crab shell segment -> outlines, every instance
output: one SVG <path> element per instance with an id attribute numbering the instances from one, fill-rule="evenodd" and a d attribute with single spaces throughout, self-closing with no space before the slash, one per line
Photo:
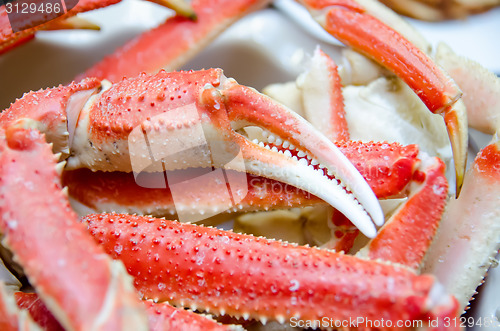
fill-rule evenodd
<path id="1" fill-rule="evenodd" d="M 251 12 L 269 5 L 271 1 L 267 0 L 194 0 L 190 3 L 197 16 L 197 21 L 190 20 L 183 17 L 175 17 L 168 20 L 156 28 L 146 32 L 130 41 L 125 46 L 121 47 L 112 54 L 106 57 L 84 73 L 77 76 L 75 80 L 91 77 L 117 82 L 124 77 L 133 77 L 142 72 L 153 74 L 162 68 L 168 71 L 177 70 L 185 63 L 213 40 L 229 26 Z"/>
<path id="2" fill-rule="evenodd" d="M 380 230 L 377 236 L 368 243 L 357 255 L 372 259 L 381 259 L 410 267 L 414 270 L 418 270 L 438 228 L 448 195 L 448 185 L 445 175 L 445 165 L 439 158 L 422 155 L 420 166 L 413 174 L 412 182 L 409 189 L 410 193 L 407 201 L 400 206 Z M 405 240 L 404 246 L 400 240 Z"/>

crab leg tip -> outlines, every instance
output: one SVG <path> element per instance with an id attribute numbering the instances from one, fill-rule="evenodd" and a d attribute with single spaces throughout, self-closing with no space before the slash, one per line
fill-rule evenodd
<path id="1" fill-rule="evenodd" d="M 366 236 L 369 238 L 374 238 L 377 234 L 377 230 L 375 226 L 370 222 L 369 224 L 367 223 L 366 223 L 362 225 L 358 225 L 358 229 Z"/>
<path id="2" fill-rule="evenodd" d="M 94 30 L 98 31 L 101 30 L 100 26 L 88 20 L 78 16 L 74 16 L 61 20 L 55 20 L 50 24 L 43 30 L 71 30 L 75 29 L 86 30 Z"/>
<path id="3" fill-rule="evenodd" d="M 370 206 L 370 214 L 375 225 L 377 226 L 381 226 L 384 224 L 385 220 L 384 215 L 382 209 L 380 205 L 376 199 L 377 202 L 372 205 L 374 206 Z"/>
<path id="4" fill-rule="evenodd" d="M 359 213 L 354 214 L 348 213 L 344 213 L 344 214 L 363 234 L 369 238 L 374 238 L 377 234 L 377 230 L 374 224 L 368 215 Z"/>
<path id="5" fill-rule="evenodd" d="M 189 19 L 195 21 L 197 20 L 197 16 L 194 10 L 191 5 L 187 2 L 183 0 L 149 0 L 163 6 L 171 9 L 175 11 L 176 13 Z"/>
<path id="6" fill-rule="evenodd" d="M 463 101 L 459 100 L 453 105 L 444 110 L 442 114 L 444 118 L 449 137 L 451 143 L 454 161 L 456 177 L 456 194 L 457 198 L 463 183 L 467 159 L 468 134 L 467 119 L 467 114 Z"/>

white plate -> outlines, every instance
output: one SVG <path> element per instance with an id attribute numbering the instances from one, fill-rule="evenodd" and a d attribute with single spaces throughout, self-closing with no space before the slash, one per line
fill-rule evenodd
<path id="1" fill-rule="evenodd" d="M 82 15 L 101 25 L 103 31 L 74 31 L 40 32 L 35 40 L 0 57 L 0 109 L 4 109 L 17 97 L 21 97 L 24 92 L 68 82 L 76 75 L 132 37 L 162 22 L 172 13 L 146 1 L 126 0 L 120 4 Z M 270 83 L 292 81 L 302 70 L 305 57 L 312 53 L 318 42 L 276 10 L 269 9 L 248 16 L 223 33 L 218 39 L 185 67 L 192 69 L 215 67 L 223 67 L 226 75 L 236 78 L 239 82 L 259 89 Z M 500 72 L 500 62 L 496 57 L 500 52 L 500 38 L 493 38 L 494 34 L 500 30 L 500 9 L 463 22 L 451 22 L 442 24 L 418 23 L 424 34 L 434 43 L 439 39 L 444 39 L 458 52 L 477 60 L 496 72 Z M 489 275 L 496 281 L 489 281 L 484 288 L 475 316 L 492 316 L 500 305 L 500 281 L 500 267 Z M 335 56 L 337 52 L 335 46 L 322 44 L 322 48 Z M 493 36 L 487 39 L 482 36 Z"/>

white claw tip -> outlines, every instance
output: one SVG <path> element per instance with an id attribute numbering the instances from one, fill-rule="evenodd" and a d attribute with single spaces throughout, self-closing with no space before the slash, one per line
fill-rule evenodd
<path id="1" fill-rule="evenodd" d="M 377 234 L 377 230 L 373 223 L 371 222 L 365 222 L 367 221 L 360 223 L 356 224 L 356 225 L 361 232 L 367 237 L 370 238 L 374 238 Z"/>
<path id="2" fill-rule="evenodd" d="M 373 207 L 375 208 L 372 208 L 371 216 L 375 225 L 379 226 L 379 227 L 383 225 L 385 221 L 385 219 L 384 214 L 380 205 L 379 203 L 378 206 Z"/>

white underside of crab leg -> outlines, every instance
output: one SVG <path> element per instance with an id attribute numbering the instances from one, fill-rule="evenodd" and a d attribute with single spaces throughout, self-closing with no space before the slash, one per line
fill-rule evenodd
<path id="1" fill-rule="evenodd" d="M 494 74 L 490 72 L 479 64 L 469 59 L 456 55 L 446 44 L 442 43 L 437 47 L 436 58 L 437 63 L 443 67 L 457 83 L 463 91 L 463 100 L 467 108 L 467 116 L 469 126 L 488 134 L 494 134 L 500 126 L 500 79 Z"/>
<path id="2" fill-rule="evenodd" d="M 460 197 L 456 200 L 452 199 L 448 205 L 444 215 L 436 238 L 431 246 L 424 263 L 423 272 L 435 274 L 443 285 L 447 288 L 448 292 L 456 296 L 462 307 L 466 306 L 486 273 L 499 249 L 500 239 L 500 174 L 498 166 L 499 157 L 498 138 L 494 142 L 483 150 L 476 159 L 472 169 L 468 171 Z"/>

